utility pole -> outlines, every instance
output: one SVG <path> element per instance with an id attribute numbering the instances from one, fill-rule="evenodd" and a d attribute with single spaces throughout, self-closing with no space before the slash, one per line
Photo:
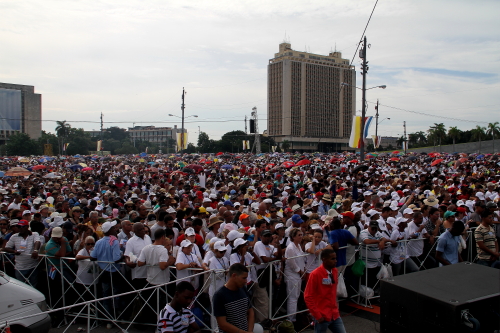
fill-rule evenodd
<path id="1" fill-rule="evenodd" d="M 375 137 L 374 147 L 375 151 L 377 151 L 378 135 L 378 128 L 379 110 L 379 101 L 377 98 L 377 103 L 375 107 L 376 111 L 376 115 L 375 116 L 376 120 Z"/>
<path id="2" fill-rule="evenodd" d="M 134 147 L 136 147 L 136 134 L 134 131 L 133 135 L 134 133 L 133 140 Z M 133 122 L 133 129 L 135 129 L 135 122 Z"/>
<path id="3" fill-rule="evenodd" d="M 245 122 L 244 120 L 245 124 L 245 134 L 249 133 L 247 131 L 247 117 L 245 114 Z"/>
<path id="4" fill-rule="evenodd" d="M 184 118 L 185 102 L 184 104 L 185 96 L 186 93 L 183 86 L 182 99 L 182 103 L 181 107 L 182 113 L 182 120 L 181 137 L 181 146 L 180 148 L 181 152 L 184 148 Z"/>
<path id="5" fill-rule="evenodd" d="M 362 85 L 362 115 L 360 133 L 360 163 L 364 162 L 365 158 L 364 130 L 365 126 L 366 104 L 366 74 L 369 68 L 367 65 L 368 64 L 367 59 L 367 39 L 364 35 L 363 47 L 360 51 L 360 58 L 363 58 L 362 67 L 363 82 Z"/>
<path id="6" fill-rule="evenodd" d="M 258 121 L 257 108 L 255 107 L 252 108 L 252 112 L 251 114 L 255 122 L 255 137 L 254 144 L 251 151 L 253 151 L 254 146 L 255 148 L 256 154 L 257 154 L 261 153 L 261 149 L 260 136 L 258 126 Z"/>
<path id="7" fill-rule="evenodd" d="M 101 111 L 101 115 L 100 119 L 101 123 L 101 127 L 100 132 L 101 130 L 100 137 L 101 135 L 101 140 L 103 140 L 103 114 Z"/>
<path id="8" fill-rule="evenodd" d="M 406 122 L 405 120 L 403 124 L 404 128 L 403 145 L 405 155 L 407 152 L 407 144 L 406 127 Z"/>

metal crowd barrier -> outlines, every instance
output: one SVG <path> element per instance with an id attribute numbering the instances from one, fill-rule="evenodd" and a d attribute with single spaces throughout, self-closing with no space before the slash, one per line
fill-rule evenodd
<path id="1" fill-rule="evenodd" d="M 203 282 L 192 304 L 201 309 L 203 313 L 210 317 L 208 323 L 202 318 L 196 317 L 204 330 L 218 331 L 210 326 L 210 321 L 214 324 L 213 306 L 204 304 L 200 300 L 201 295 L 208 290 L 209 283 L 213 283 L 215 289 L 216 275 L 224 270 L 214 270 L 204 271 L 198 268 L 188 269 L 196 273 L 185 278 L 175 280 L 159 285 L 150 285 L 141 289 L 135 289 L 125 272 L 125 263 L 91 261 L 96 268 L 98 263 L 106 264 L 106 269 L 112 265 L 118 265 L 119 283 L 132 290 L 113 295 L 102 297 L 97 282 L 105 271 L 101 269 L 92 269 L 94 283 L 89 286 L 77 283 L 76 272 L 72 269 L 71 264 L 76 259 L 67 257 L 63 258 L 55 258 L 40 254 L 36 267 L 31 274 L 37 274 L 38 283 L 35 287 L 45 294 L 49 310 L 46 314 L 64 314 L 58 326 L 68 326 L 64 332 L 79 318 L 86 318 L 87 332 L 104 322 L 109 322 L 123 324 L 122 331 L 126 332 L 134 324 L 156 326 L 156 316 L 165 305 L 160 300 L 168 302 L 172 297 L 167 291 L 169 286 L 179 281 L 203 276 Z M 273 274 L 269 274 L 268 313 L 262 313 L 261 309 L 253 307 L 255 312 L 274 321 L 283 319 L 293 315 L 308 312 L 307 308 L 303 309 L 297 308 L 297 312 L 279 315 L 280 309 L 286 305 L 291 293 L 285 293 L 286 297 L 277 304 L 276 311 L 273 311 Z M 380 296 L 364 297 L 360 294 L 359 288 L 364 277 L 365 286 L 368 286 L 368 268 L 366 264 L 365 275 L 359 278 L 358 290 L 353 290 L 355 294 L 350 299 L 357 303 L 366 307 L 371 307 L 370 300 Z M 0 252 L 2 268 L 10 276 L 15 268 L 11 253 Z M 109 312 L 104 305 L 104 301 L 116 301 L 125 298 L 130 300 L 119 314 L 114 305 Z M 138 318 L 143 311 L 150 311 L 154 313 L 155 322 L 140 322 Z M 267 263 L 264 270 L 257 277 L 257 281 L 250 287 L 250 291 L 269 267 L 283 261 L 276 260 Z M 134 304 L 139 299 L 140 309 L 134 309 L 135 314 L 129 314 L 129 319 L 123 316 Z M 60 286 L 52 282 L 48 272 L 57 273 L 60 277 Z M 361 244 L 355 251 L 351 258 L 346 258 L 347 263 L 354 262 L 361 249 Z M 468 231 L 468 251 L 471 256 L 472 238 Z M 406 255 L 409 241 L 421 241 L 421 238 L 398 241 L 406 243 L 405 250 Z M 49 259 L 60 259 L 58 267 L 53 266 Z M 300 294 L 303 295 L 302 283 L 297 283 L 293 288 L 300 288 Z M 286 282 L 287 277 L 283 268 L 279 273 Z M 305 257 L 311 254 L 306 254 L 288 258 L 284 261 L 301 257 Z M 406 275 L 406 260 L 401 273 Z M 425 258 L 419 266 L 419 271 L 424 267 Z M 41 315 L 37 314 L 16 319 L 26 318 Z M 30 284 L 29 275 L 24 282 Z M 306 273 L 307 267 L 302 275 L 300 282 Z M 383 263 L 379 258 L 379 265 Z M 252 264 L 249 268 L 257 266 Z M 437 245 L 437 239 L 433 246 Z M 57 293 L 54 288 L 59 289 Z"/>

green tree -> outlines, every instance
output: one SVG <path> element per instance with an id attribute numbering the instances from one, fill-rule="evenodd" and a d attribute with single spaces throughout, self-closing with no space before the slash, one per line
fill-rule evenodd
<path id="1" fill-rule="evenodd" d="M 461 132 L 462 131 L 455 126 L 454 127 L 450 127 L 448 132 L 448 136 L 453 139 L 453 150 L 456 151 L 455 149 L 455 145 L 456 139 L 460 136 Z"/>
<path id="2" fill-rule="evenodd" d="M 115 153 L 120 155 L 135 154 L 139 153 L 139 150 L 135 147 L 129 142 L 123 144 L 122 147 L 116 149 L 115 152 Z"/>
<path id="3" fill-rule="evenodd" d="M 198 141 L 197 144 L 199 152 L 202 153 L 206 153 L 210 151 L 210 143 L 211 145 L 210 139 L 207 133 L 202 131 L 198 137 Z"/>
<path id="4" fill-rule="evenodd" d="M 40 139 L 39 137 L 37 141 L 43 155 L 43 149 L 45 144 L 50 144 L 52 145 L 53 153 L 59 146 L 59 142 L 57 137 L 55 134 L 49 133 L 42 131 Z"/>
<path id="5" fill-rule="evenodd" d="M 35 140 L 31 139 L 26 133 L 17 133 L 11 136 L 10 136 L 8 141 L 6 145 L 6 152 L 8 156 L 15 155 L 25 156 L 36 155 L 41 155 L 41 149 L 39 143 Z"/>
<path id="6" fill-rule="evenodd" d="M 476 125 L 476 128 L 472 129 L 471 132 L 472 132 L 471 139 L 479 141 L 479 151 L 477 152 L 481 152 L 481 140 L 484 139 L 485 135 L 485 128 L 478 125 Z"/>
<path id="7" fill-rule="evenodd" d="M 284 152 L 288 151 L 288 150 L 290 147 L 290 142 L 287 140 L 283 140 L 281 145 L 281 149 L 282 148 Z"/>
<path id="8" fill-rule="evenodd" d="M 442 123 L 434 123 L 434 126 L 431 126 L 429 131 L 432 131 L 432 135 L 434 139 L 434 140 L 438 140 L 440 148 L 440 152 L 441 150 L 442 139 L 446 137 L 446 129 L 444 124 Z"/>
<path id="9" fill-rule="evenodd" d="M 57 135 L 59 139 L 59 152 L 60 154 L 64 151 L 62 149 L 66 139 L 69 134 L 71 127 L 71 125 L 66 123 L 65 119 L 64 121 L 56 121 L 57 126 L 56 126 L 55 130 Z"/>
<path id="10" fill-rule="evenodd" d="M 426 138 L 425 132 L 421 131 L 419 131 L 415 133 L 416 138 L 419 145 L 424 145 L 427 141 L 427 136 Z"/>
<path id="11" fill-rule="evenodd" d="M 486 134 L 491 135 L 492 137 L 493 150 L 492 153 L 495 153 L 495 138 L 500 132 L 499 122 L 495 122 L 493 123 L 489 123 L 488 125 Z"/>
<path id="12" fill-rule="evenodd" d="M 89 154 L 89 150 L 95 150 L 96 148 L 95 144 L 91 140 L 89 134 L 84 132 L 83 128 L 69 128 L 66 140 L 69 144 L 66 153 L 69 155 L 73 155 L 78 154 L 85 155 Z M 103 148 L 106 149 L 106 147 Z"/>
<path id="13" fill-rule="evenodd" d="M 402 136 L 400 137 L 396 140 L 397 147 L 403 147 L 403 143 L 405 140 L 406 139 Z"/>
<path id="14" fill-rule="evenodd" d="M 113 139 L 119 141 L 121 141 L 130 140 L 129 135 L 129 134 L 125 129 L 114 126 L 109 128 L 105 130 L 104 135 L 104 139 Z"/>

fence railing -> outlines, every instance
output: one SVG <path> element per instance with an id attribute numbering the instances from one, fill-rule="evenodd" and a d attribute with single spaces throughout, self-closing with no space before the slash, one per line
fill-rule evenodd
<path id="1" fill-rule="evenodd" d="M 127 331 L 132 324 L 156 326 L 156 316 L 165 305 L 172 298 L 176 283 L 183 280 L 200 279 L 200 292 L 196 295 L 191 307 L 201 328 L 211 331 L 216 331 L 216 323 L 210 298 L 207 294 L 210 283 L 215 291 L 217 276 L 226 270 L 212 270 L 204 271 L 198 268 L 190 268 L 191 275 L 185 278 L 172 280 L 158 285 L 149 285 L 139 288 L 135 287 L 129 275 L 130 270 L 125 263 L 100 262 L 70 258 L 55 258 L 40 254 L 36 265 L 24 278 L 24 282 L 33 286 L 45 295 L 47 304 L 50 310 L 46 312 L 57 318 L 59 327 L 72 325 L 75 321 L 85 319 L 87 332 L 104 322 L 121 324 L 122 331 Z M 290 300 L 290 296 L 300 288 L 299 295 L 303 295 L 303 280 L 307 274 L 306 268 L 299 281 L 290 278 L 283 268 L 287 260 L 308 256 L 311 254 L 304 254 L 299 256 L 268 262 L 257 277 L 257 281 L 248 287 L 250 294 L 258 288 L 266 290 L 268 311 L 254 305 L 254 311 L 262 318 L 278 320 L 308 312 L 307 308 L 295 306 L 297 310 L 291 313 L 282 313 Z M 366 307 L 371 307 L 371 300 L 378 297 L 378 295 L 369 296 L 360 292 L 361 285 L 376 289 L 379 282 L 378 278 L 373 286 L 369 286 L 369 269 L 367 264 L 364 276 L 358 278 L 358 284 L 354 286 L 346 280 L 346 286 L 352 294 L 351 300 Z M 283 288 L 283 284 L 276 286 L 271 272 L 265 288 L 259 287 L 259 282 L 266 270 L 279 264 L 282 270 L 278 271 L 285 283 L 294 283 L 277 297 L 278 288 Z M 0 251 L 2 270 L 13 277 L 22 272 L 16 270 L 14 261 L 15 255 Z M 91 275 L 92 281 L 85 284 L 75 267 L 77 262 L 86 265 L 86 273 Z M 346 258 L 347 270 L 360 255 L 361 246 L 356 248 L 351 258 Z M 426 256 L 422 257 L 418 269 L 429 269 L 424 265 L 437 243 L 437 239 Z M 472 255 L 473 241 L 469 230 L 467 241 L 467 252 L 470 259 Z M 408 255 L 408 242 L 424 241 L 420 238 L 397 241 L 404 245 L 406 258 Z M 11 319 L 12 321 L 41 315 L 37 314 Z M 407 265 L 404 259 L 402 273 L 407 274 Z M 109 269 L 119 266 L 115 273 L 109 275 Z M 384 264 L 383 256 L 378 259 L 378 267 Z M 365 264 L 369 263 L 365 253 Z M 256 264 L 247 267 L 255 269 Z M 110 289 L 105 290 L 107 283 Z"/>

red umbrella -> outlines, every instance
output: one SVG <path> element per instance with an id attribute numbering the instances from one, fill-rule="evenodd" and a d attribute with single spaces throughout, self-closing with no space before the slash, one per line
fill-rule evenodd
<path id="1" fill-rule="evenodd" d="M 33 170 L 37 170 L 46 169 L 46 166 L 44 165 L 35 165 L 37 166 L 33 166 L 32 169 Z"/>
<path id="2" fill-rule="evenodd" d="M 401 152 L 399 151 L 393 151 L 393 154 L 399 154 Z"/>
<path id="3" fill-rule="evenodd" d="M 299 166 L 311 164 L 311 161 L 307 159 L 303 159 L 305 160 L 299 160 L 301 161 L 297 162 L 296 166 Z"/>
<path id="4" fill-rule="evenodd" d="M 285 167 L 286 168 L 290 168 L 294 166 L 295 164 L 293 162 L 289 161 L 284 161 L 286 162 L 283 162 L 281 166 Z"/>
<path id="5" fill-rule="evenodd" d="M 174 171 L 170 174 L 173 175 L 180 175 L 185 176 L 188 174 L 179 170 L 175 170 L 177 171 Z"/>
<path id="6" fill-rule="evenodd" d="M 267 171 L 268 171 L 274 167 L 275 165 L 274 163 L 271 163 L 267 164 L 267 165 L 265 169 Z"/>
<path id="7" fill-rule="evenodd" d="M 327 162 L 330 163 L 334 163 L 339 161 L 339 159 L 337 158 L 332 158 Z"/>
<path id="8" fill-rule="evenodd" d="M 389 161 L 392 161 L 397 162 L 400 160 L 398 158 L 394 157 L 392 158 L 390 158 Z"/>
<path id="9" fill-rule="evenodd" d="M 463 163 L 467 162 L 469 160 L 466 158 L 461 158 L 457 161 L 459 161 Z"/>
<path id="10" fill-rule="evenodd" d="M 214 162 L 211 160 L 207 160 L 206 159 L 205 164 L 210 164 Z"/>
<path id="11" fill-rule="evenodd" d="M 192 169 L 197 173 L 201 172 L 205 169 L 200 165 L 192 164 L 188 165 L 185 167 Z"/>
<path id="12" fill-rule="evenodd" d="M 223 154 L 223 152 L 219 152 L 215 155 L 218 156 L 219 156 Z"/>
<path id="13" fill-rule="evenodd" d="M 432 152 L 427 155 L 430 157 L 437 157 L 441 156 L 441 154 L 437 152 Z"/>
<path id="14" fill-rule="evenodd" d="M 81 170 L 82 171 L 88 171 L 95 170 L 91 167 L 86 167 Z"/>
<path id="15" fill-rule="evenodd" d="M 351 160 L 347 163 L 359 163 L 359 161 L 355 159 Z"/>
<path id="16" fill-rule="evenodd" d="M 206 161 L 206 159 L 204 158 L 202 159 L 201 160 L 200 158 L 199 163 L 205 163 Z"/>
<path id="17" fill-rule="evenodd" d="M 434 166 L 444 161 L 444 159 L 438 159 L 434 160 L 431 164 L 431 166 Z"/>

